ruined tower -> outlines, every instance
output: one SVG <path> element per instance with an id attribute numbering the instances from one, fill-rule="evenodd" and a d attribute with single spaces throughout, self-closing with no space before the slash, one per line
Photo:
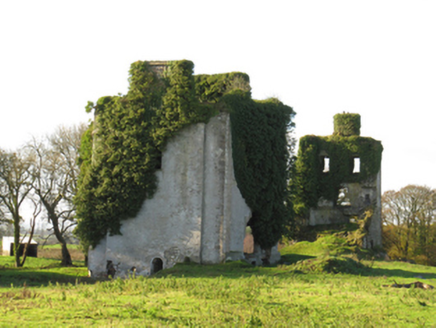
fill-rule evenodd
<path id="1" fill-rule="evenodd" d="M 87 110 L 94 110 L 95 118 L 82 140 L 81 169 L 76 200 L 78 223 L 76 231 L 84 244 L 89 246 L 89 269 L 92 276 L 124 277 L 134 272 L 140 275 L 149 275 L 184 261 L 206 264 L 220 263 L 224 261 L 246 259 L 244 252 L 244 240 L 248 224 L 253 232 L 260 252 L 254 252 L 254 262 L 258 264 L 265 259 L 271 263 L 281 258 L 275 247 L 285 221 L 285 203 L 288 159 L 286 134 L 294 113 L 291 108 L 274 99 L 256 101 L 251 98 L 249 78 L 245 73 L 237 72 L 209 75 L 193 75 L 193 62 L 184 60 L 175 62 L 153 61 L 139 61 L 132 64 L 129 73 L 129 90 L 127 94 L 101 97 L 96 103 L 88 102 Z M 261 225 L 267 220 L 274 223 L 266 227 Z"/>
<path id="2" fill-rule="evenodd" d="M 312 226 L 326 224 L 338 224 L 362 220 L 365 236 L 362 241 L 362 247 L 371 248 L 382 245 L 381 228 L 381 156 L 383 148 L 380 141 L 367 137 L 360 137 L 360 130 L 361 122 L 359 114 L 342 113 L 334 116 L 334 133 L 330 136 L 305 136 L 300 139 L 298 158 L 296 165 L 296 194 L 295 207 L 297 215 Z"/>

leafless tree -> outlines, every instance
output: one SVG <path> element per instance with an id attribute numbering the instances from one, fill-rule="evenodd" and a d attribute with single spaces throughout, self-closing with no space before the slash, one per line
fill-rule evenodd
<path id="1" fill-rule="evenodd" d="M 34 169 L 35 175 L 34 185 L 35 192 L 44 207 L 48 220 L 52 226 L 53 233 L 61 245 L 62 249 L 62 265 L 67 266 L 72 265 L 72 261 L 67 245 L 66 235 L 76 223 L 75 218 L 75 209 L 73 201 L 77 186 L 78 168 L 77 163 L 78 151 L 80 144 L 81 136 L 87 127 L 83 124 L 78 126 L 68 127 L 60 127 L 51 135 L 39 141 L 35 139 L 31 143 L 30 147 L 35 155 Z"/>
<path id="2" fill-rule="evenodd" d="M 4 214 L 13 222 L 14 228 L 14 246 L 15 266 L 20 267 L 24 265 L 24 261 L 20 261 L 20 254 L 19 250 L 21 241 L 20 236 L 20 224 L 22 220 L 21 212 L 25 201 L 29 199 L 31 193 L 34 176 L 32 172 L 32 165 L 33 159 L 31 155 L 22 150 L 15 152 L 8 152 L 0 149 L 0 205 Z"/>

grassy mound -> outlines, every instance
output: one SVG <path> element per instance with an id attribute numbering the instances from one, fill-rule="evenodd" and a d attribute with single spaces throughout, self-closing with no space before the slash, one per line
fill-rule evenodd
<path id="1" fill-rule="evenodd" d="M 303 272 L 326 273 L 342 273 L 357 274 L 357 275 L 367 272 L 368 267 L 362 263 L 355 260 L 349 257 L 339 256 L 327 256 L 319 258 L 303 260 L 296 263 L 292 265 L 292 271 L 297 272 Z"/>
<path id="2" fill-rule="evenodd" d="M 360 261 L 365 259 L 368 260 L 372 258 L 373 254 L 370 250 L 363 249 L 350 243 L 348 236 L 347 226 L 342 230 L 334 232 L 329 230 L 318 231 L 317 238 L 314 242 L 306 241 L 302 241 L 285 247 L 281 249 L 282 259 L 283 263 L 292 265 L 292 270 L 296 272 L 333 273 L 339 273 L 362 274 L 369 268 Z"/>

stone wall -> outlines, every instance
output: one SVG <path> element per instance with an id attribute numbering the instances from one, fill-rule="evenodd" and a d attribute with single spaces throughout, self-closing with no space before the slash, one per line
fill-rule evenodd
<path id="1" fill-rule="evenodd" d="M 318 177 L 318 191 L 322 189 L 327 190 L 333 186 L 340 190 L 335 190 L 338 194 L 336 199 L 320 197 L 316 205 L 309 209 L 308 223 L 312 226 L 320 225 L 349 223 L 351 219 L 362 216 L 366 210 L 371 208 L 373 212 L 367 233 L 362 242 L 364 248 L 371 248 L 382 245 L 381 204 L 381 161 L 381 143 L 371 138 L 360 138 L 361 119 L 359 114 L 342 113 L 334 116 L 334 138 L 319 137 L 318 141 L 322 140 L 322 145 L 318 152 L 320 163 L 312 162 L 308 164 L 313 168 L 318 168 L 318 164 L 322 164 Z M 336 171 L 330 170 L 331 160 L 328 149 L 334 154 L 335 166 Z M 337 165 L 346 163 L 348 159 L 353 165 Z M 347 143 L 337 138 L 346 138 Z M 377 161 L 377 163 L 370 165 L 371 161 Z M 361 164 L 361 160 L 365 160 L 365 164 Z M 366 147 L 359 148 L 363 143 Z M 371 146 L 368 151 L 368 143 Z M 372 155 L 368 157 L 368 152 Z M 372 172 L 369 176 L 367 172 Z M 327 178 L 331 180 L 322 180 Z"/>
<path id="2" fill-rule="evenodd" d="M 200 263 L 218 263 L 229 257 L 235 260 L 243 259 L 243 242 L 245 234 L 245 228 L 251 213 L 240 193 L 234 178 L 229 114 L 221 113 L 211 119 L 208 124 L 200 123 L 185 128 L 170 140 L 162 156 L 162 168 L 156 173 L 158 177 L 158 187 L 152 199 L 146 200 L 137 216 L 123 222 L 121 230 L 122 235 L 108 236 L 94 249 L 89 251 L 89 268 L 96 277 L 107 274 L 107 261 L 112 261 L 117 271 L 117 276 L 125 276 L 133 266 L 138 274 L 147 275 L 153 271 L 153 261 L 162 261 L 162 268 L 168 268 L 188 258 L 192 261 Z"/>
<path id="3" fill-rule="evenodd" d="M 341 189 L 345 190 L 345 202 L 341 205 L 328 200 L 319 199 L 317 208 L 310 208 L 309 225 L 313 226 L 320 225 L 349 223 L 351 218 L 360 216 L 368 206 L 373 205 L 374 211 L 368 231 L 368 235 L 364 238 L 363 245 L 364 248 L 372 248 L 375 246 L 382 246 L 381 225 L 381 173 L 379 172 L 375 178 L 369 180 L 364 183 L 345 183 L 341 184 Z"/>

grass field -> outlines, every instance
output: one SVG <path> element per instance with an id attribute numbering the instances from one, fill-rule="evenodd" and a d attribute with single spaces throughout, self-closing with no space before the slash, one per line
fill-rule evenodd
<path id="1" fill-rule="evenodd" d="M 410 283 L 418 280 L 436 286 L 436 268 L 397 262 L 362 260 L 367 254 L 357 254 L 334 240 L 324 239 L 314 243 L 300 243 L 281 249 L 286 264 L 268 267 L 254 267 L 243 262 L 235 262 L 218 265 L 202 266 L 194 264 L 180 264 L 149 278 L 139 277 L 123 280 L 96 281 L 86 277 L 87 271 L 85 267 L 60 268 L 54 259 L 29 259 L 25 268 L 13 269 L 9 258 L 0 258 L 0 327 L 80 327 L 92 325 L 101 327 L 330 327 L 436 327 L 436 289 L 431 290 L 382 287 L 394 283 Z"/>

